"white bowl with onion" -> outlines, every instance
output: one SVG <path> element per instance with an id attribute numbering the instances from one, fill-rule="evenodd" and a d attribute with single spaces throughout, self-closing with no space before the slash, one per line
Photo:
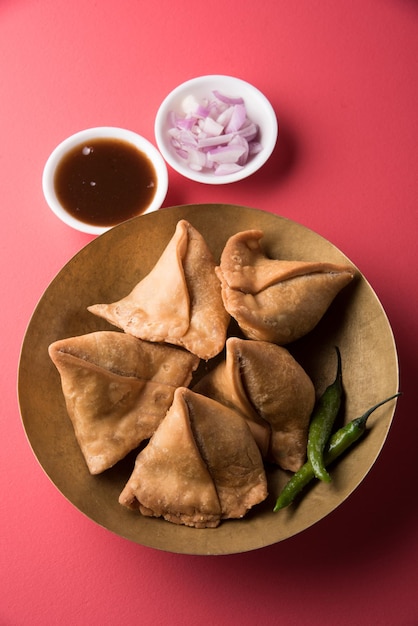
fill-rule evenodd
<path id="1" fill-rule="evenodd" d="M 261 168 L 271 156 L 277 141 L 278 125 L 276 114 L 271 104 L 261 91 L 249 83 L 241 79 L 224 75 L 206 75 L 189 80 L 176 87 L 164 100 L 158 110 L 155 121 L 155 137 L 158 148 L 169 166 L 188 179 L 198 182 L 215 185 L 231 183 L 247 178 Z"/>

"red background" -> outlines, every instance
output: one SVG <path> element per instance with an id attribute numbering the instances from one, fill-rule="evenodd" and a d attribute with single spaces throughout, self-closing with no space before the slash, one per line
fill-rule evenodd
<path id="1" fill-rule="evenodd" d="M 175 625 L 198 623 L 304 626 L 314 624 L 415 626 L 418 622 L 417 441 L 417 371 L 418 293 L 416 276 L 418 103 L 418 4 L 415 0 L 279 1 L 256 2 L 208 0 L 204 2 L 109 0 L 0 0 L 0 85 L 1 315 L 1 380 L 0 515 L 2 544 L 0 554 L 0 626 L 97 624 L 106 625 L 132 624 Z M 204 186 L 182 179 L 170 170 L 170 189 L 164 206 L 203 202 L 228 202 L 260 208 L 298 221 L 332 241 L 358 266 L 372 284 L 388 314 L 398 346 L 403 393 L 388 440 L 375 466 L 354 494 L 332 514 L 308 530 L 279 544 L 249 554 L 217 557 L 176 555 L 138 546 L 111 534 L 81 514 L 59 494 L 40 468 L 27 443 L 17 407 L 16 380 L 20 346 L 33 309 L 52 278 L 75 253 L 93 239 L 62 224 L 47 207 L 41 191 L 41 171 L 52 148 L 69 134 L 93 125 L 118 125 L 138 132 L 154 142 L 153 121 L 160 102 L 172 88 L 191 77 L 210 73 L 232 74 L 255 84 L 272 102 L 280 122 L 280 139 L 268 164 L 250 179 L 230 186 Z"/>

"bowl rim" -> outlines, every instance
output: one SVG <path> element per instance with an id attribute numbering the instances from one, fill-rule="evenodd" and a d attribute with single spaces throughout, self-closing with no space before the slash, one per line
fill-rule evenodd
<path id="1" fill-rule="evenodd" d="M 167 163 L 177 172 L 188 179 L 198 182 L 215 185 L 226 184 L 245 179 L 260 169 L 270 157 L 276 145 L 279 131 L 279 125 L 275 111 L 270 101 L 256 86 L 241 78 L 223 74 L 208 74 L 189 79 L 175 87 L 164 99 L 157 110 L 154 126 L 154 133 L 157 146 Z M 167 122 L 167 114 L 171 110 L 170 105 L 174 100 L 188 91 L 212 82 L 225 84 L 230 81 L 232 87 L 238 91 L 240 87 L 244 90 L 252 93 L 257 101 L 263 108 L 263 116 L 266 120 L 269 131 L 266 135 L 263 142 L 263 150 L 253 157 L 242 170 L 229 175 L 217 176 L 192 170 L 185 164 L 183 168 L 181 163 L 170 148 L 165 133 Z"/>
<path id="2" fill-rule="evenodd" d="M 80 221 L 71 215 L 62 205 L 57 197 L 54 186 L 54 177 L 57 166 L 67 152 L 85 140 L 101 138 L 119 139 L 131 144 L 146 155 L 153 164 L 158 182 L 155 195 L 150 205 L 142 214 L 147 214 L 159 209 L 165 200 L 168 189 L 168 173 L 165 161 L 158 150 L 151 141 L 133 131 L 118 126 L 96 126 L 78 131 L 62 140 L 51 152 L 44 166 L 42 176 L 42 188 L 45 199 L 50 209 L 62 222 L 79 231 L 90 234 L 99 235 L 109 230 L 120 223 L 109 226 L 99 226 Z"/>

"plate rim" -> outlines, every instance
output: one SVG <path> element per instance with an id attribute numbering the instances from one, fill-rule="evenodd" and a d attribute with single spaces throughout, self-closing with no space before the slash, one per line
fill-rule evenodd
<path id="1" fill-rule="evenodd" d="M 98 241 L 110 241 L 120 233 L 123 239 L 123 233 L 147 221 L 162 220 L 171 213 L 173 223 L 175 213 L 193 213 L 213 211 L 248 212 L 255 217 L 262 215 L 268 220 L 289 224 L 309 234 L 335 250 L 338 256 L 345 258 L 359 273 L 366 289 L 375 301 L 386 324 L 386 330 L 391 338 L 392 368 L 394 368 L 397 391 L 399 384 L 399 365 L 394 335 L 386 312 L 376 293 L 367 279 L 350 259 L 337 246 L 315 231 L 292 219 L 256 208 L 233 204 L 209 203 L 175 205 L 148 215 L 138 216 L 111 229 L 91 241 L 68 260 L 52 279 L 42 293 L 29 319 L 22 343 L 19 357 L 18 376 L 18 402 L 21 419 L 28 442 L 37 461 L 46 475 L 62 495 L 74 506 L 91 520 L 117 535 L 144 546 L 176 553 L 208 555 L 242 553 L 275 544 L 302 532 L 320 521 L 344 502 L 366 477 L 376 461 L 386 441 L 395 412 L 397 403 L 395 400 L 389 411 L 389 416 L 386 420 L 387 424 L 386 434 L 381 440 L 376 453 L 367 470 L 360 479 L 330 510 L 299 530 L 279 539 L 264 537 L 260 524 L 254 523 L 257 539 L 253 546 L 246 547 L 241 544 L 226 550 L 211 547 L 207 541 L 215 529 L 186 529 L 198 536 L 202 537 L 202 547 L 197 549 L 195 540 L 190 547 L 171 549 L 165 532 L 163 540 L 158 541 L 140 540 L 113 528 L 111 524 L 96 519 L 84 510 L 63 492 L 39 459 L 39 455 L 28 432 L 24 407 L 26 403 L 22 401 L 23 387 L 22 364 L 25 359 L 25 353 L 29 337 L 43 301 L 48 293 L 54 286 L 74 264 L 82 261 L 83 257 L 98 246 Z M 247 520 L 221 522 L 221 527 L 229 524 L 232 532 L 234 522 L 245 526 Z M 166 525 L 171 523 L 153 518 L 149 522 Z M 253 521 L 257 513 L 250 512 L 248 519 Z M 180 536 L 184 534 L 184 529 L 178 528 Z M 160 528 L 157 534 L 161 535 Z"/>

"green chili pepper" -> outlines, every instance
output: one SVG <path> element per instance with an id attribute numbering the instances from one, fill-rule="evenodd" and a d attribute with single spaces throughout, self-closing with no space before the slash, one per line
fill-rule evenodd
<path id="1" fill-rule="evenodd" d="M 371 413 L 384 404 L 402 395 L 398 393 L 380 402 L 369 409 L 360 417 L 353 420 L 335 432 L 331 437 L 325 452 L 325 465 L 329 465 L 362 436 L 366 428 L 366 422 Z M 315 476 L 311 462 L 308 460 L 292 477 L 283 489 L 278 498 L 273 510 L 276 512 L 292 503 L 295 498 L 302 490 Z"/>
<path id="2" fill-rule="evenodd" d="M 337 358 L 337 372 L 334 382 L 330 384 L 320 398 L 315 408 L 310 421 L 307 449 L 307 453 L 308 459 L 311 463 L 314 473 L 317 478 L 326 482 L 330 482 L 331 478 L 325 467 L 324 458 L 324 452 L 326 444 L 331 434 L 335 420 L 339 411 L 343 392 L 342 379 L 341 355 L 339 350 L 336 346 Z"/>

